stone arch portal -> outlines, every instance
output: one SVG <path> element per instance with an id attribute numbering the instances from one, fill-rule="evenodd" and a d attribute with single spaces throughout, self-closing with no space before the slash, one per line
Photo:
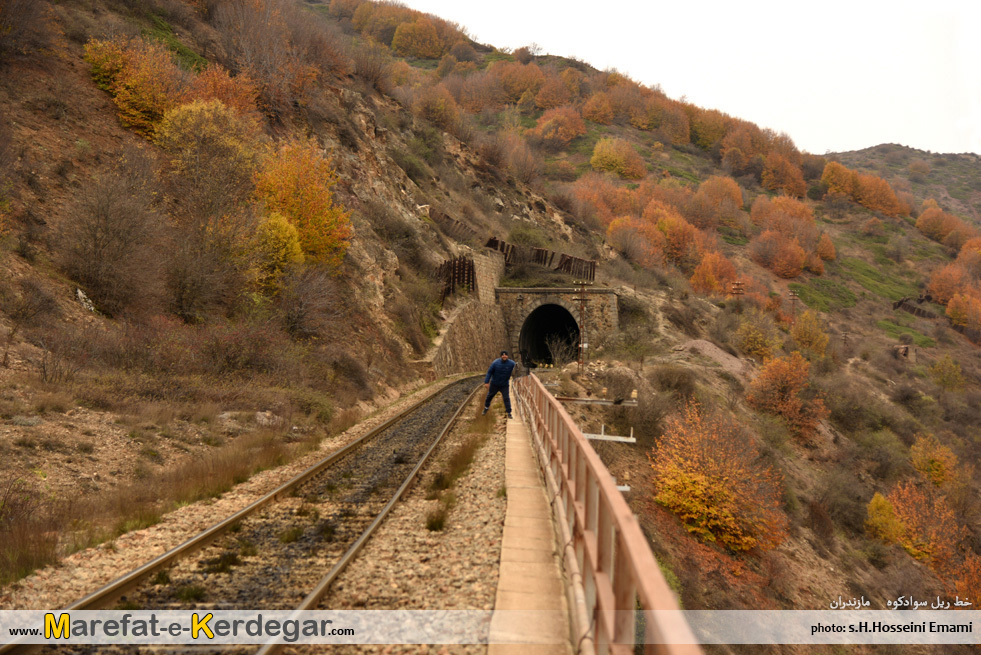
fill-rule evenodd
<path id="1" fill-rule="evenodd" d="M 568 309 L 559 304 L 546 303 L 539 306 L 529 313 L 522 324 L 518 341 L 519 355 L 523 364 L 530 366 L 555 363 L 550 346 L 561 348 L 573 359 L 578 355 L 578 347 L 580 335 L 580 329 L 576 320 Z"/>

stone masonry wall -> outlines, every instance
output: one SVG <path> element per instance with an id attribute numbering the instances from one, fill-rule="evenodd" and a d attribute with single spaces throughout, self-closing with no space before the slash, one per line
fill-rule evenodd
<path id="1" fill-rule="evenodd" d="M 472 301 L 459 311 L 452 324 L 447 330 L 432 361 L 432 369 L 437 376 L 470 371 L 484 372 L 492 360 L 499 356 L 500 350 L 509 348 L 509 342 L 503 314 L 499 306 Z"/>
<path id="2" fill-rule="evenodd" d="M 475 252 L 473 257 L 477 281 L 478 297 L 480 302 L 486 305 L 496 305 L 495 289 L 503 277 L 505 270 L 505 261 L 502 253 L 487 250 L 483 252 Z"/>

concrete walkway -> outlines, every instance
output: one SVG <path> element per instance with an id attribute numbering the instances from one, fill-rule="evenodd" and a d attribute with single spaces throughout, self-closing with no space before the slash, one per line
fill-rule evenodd
<path id="1" fill-rule="evenodd" d="M 551 509 L 549 505 L 542 476 L 532 449 L 531 436 L 526 426 L 518 419 L 511 419 L 507 421 L 506 442 L 506 473 L 507 507 L 504 529 L 495 610 L 525 610 L 493 615 L 490 630 L 490 640 L 504 643 L 490 643 L 487 655 L 572 655 L 565 588 L 554 533 Z M 546 612 L 537 612 L 533 610 L 553 610 Z"/>

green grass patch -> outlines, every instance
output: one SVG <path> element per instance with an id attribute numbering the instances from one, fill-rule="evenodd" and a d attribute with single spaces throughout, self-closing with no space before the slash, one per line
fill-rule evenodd
<path id="1" fill-rule="evenodd" d="M 842 269 L 845 274 L 871 293 L 891 301 L 899 300 L 904 297 L 917 296 L 920 290 L 914 285 L 899 279 L 897 275 L 888 275 L 874 268 L 868 263 L 863 260 L 855 258 L 843 258 L 840 263 Z"/>
<path id="2" fill-rule="evenodd" d="M 184 69 L 199 72 L 203 71 L 208 65 L 207 59 L 192 50 L 178 40 L 170 24 L 160 16 L 152 15 L 151 19 L 152 27 L 144 28 L 142 32 L 145 37 L 158 41 L 167 46 L 176 56 L 180 64 Z"/>
<path id="3" fill-rule="evenodd" d="M 933 347 L 936 345 L 935 340 L 910 327 L 898 324 L 890 320 L 881 320 L 877 322 L 877 326 L 892 338 L 897 339 L 903 334 L 909 334 L 912 338 L 915 345 L 926 348 Z"/>
<path id="4" fill-rule="evenodd" d="M 749 243 L 749 238 L 738 230 L 730 227 L 719 227 L 719 233 L 722 239 L 727 243 L 734 245 L 742 246 Z"/>
<path id="5" fill-rule="evenodd" d="M 797 292 L 799 298 L 809 308 L 824 312 L 852 307 L 856 304 L 857 298 L 853 292 L 840 283 L 824 278 L 817 278 L 805 284 L 793 283 L 789 284 L 790 289 Z"/>

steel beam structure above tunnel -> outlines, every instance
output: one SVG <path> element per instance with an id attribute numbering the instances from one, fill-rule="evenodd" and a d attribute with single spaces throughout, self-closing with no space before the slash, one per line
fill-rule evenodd
<path id="1" fill-rule="evenodd" d="M 592 287 L 532 288 L 499 287 L 495 289 L 496 303 L 502 308 L 511 349 L 516 359 L 525 365 L 551 363 L 551 345 L 560 347 L 563 340 L 572 350 L 572 362 L 577 358 L 580 334 L 584 332 L 589 341 L 588 348 L 593 349 L 607 337 L 619 329 L 617 292 L 613 289 Z M 579 307 L 584 304 L 585 312 Z M 585 297 L 585 304 L 579 301 Z"/>

